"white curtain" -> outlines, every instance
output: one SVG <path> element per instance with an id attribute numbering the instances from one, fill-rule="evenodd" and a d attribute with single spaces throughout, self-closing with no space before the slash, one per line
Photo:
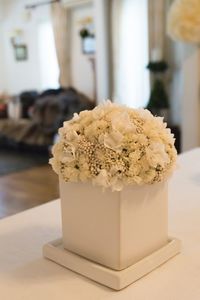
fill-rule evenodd
<path id="1" fill-rule="evenodd" d="M 58 88 L 59 86 L 59 69 L 54 40 L 54 36 L 51 22 L 47 21 L 49 22 L 43 22 L 39 25 L 38 36 L 38 44 L 39 54 L 40 68 L 41 86 L 41 90 L 44 90 L 50 88 Z"/>
<path id="2" fill-rule="evenodd" d="M 149 73 L 146 69 L 149 58 L 148 33 L 148 0 L 112 0 L 112 42 L 113 64 L 113 95 L 114 101 L 136 108 L 141 107 L 145 107 L 148 101 L 150 88 Z"/>
<path id="3" fill-rule="evenodd" d="M 51 6 L 52 17 L 52 21 L 54 36 L 55 44 L 56 48 L 57 58 L 59 66 L 59 73 L 60 71 L 59 80 L 60 86 L 64 87 L 68 87 L 69 86 L 71 82 L 70 73 L 70 50 L 69 33 L 68 14 L 67 9 L 65 9 L 63 5 L 60 3 L 53 3 Z"/>

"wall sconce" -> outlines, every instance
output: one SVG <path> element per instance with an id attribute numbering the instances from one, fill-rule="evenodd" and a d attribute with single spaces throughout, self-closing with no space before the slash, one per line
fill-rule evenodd
<path id="1" fill-rule="evenodd" d="M 14 29 L 11 33 L 11 39 L 10 37 L 11 43 L 14 46 L 18 45 L 23 44 L 23 35 L 24 33 L 22 29 Z"/>

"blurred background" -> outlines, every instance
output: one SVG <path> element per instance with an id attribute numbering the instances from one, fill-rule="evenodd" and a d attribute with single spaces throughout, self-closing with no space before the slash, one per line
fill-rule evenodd
<path id="1" fill-rule="evenodd" d="M 134 108 L 144 107 L 150 109 L 153 114 L 164 117 L 176 138 L 176 148 L 179 153 L 200 146 L 199 107 L 199 47 L 186 39 L 167 35 L 170 10 L 176 1 L 168 0 L 55 0 L 0 0 L 0 218 L 54 199 L 59 196 L 57 178 L 48 164 L 51 148 L 57 138 L 57 131 L 64 121 L 70 119 L 74 112 L 93 108 L 105 99 L 110 99 L 114 102 L 124 104 Z"/>

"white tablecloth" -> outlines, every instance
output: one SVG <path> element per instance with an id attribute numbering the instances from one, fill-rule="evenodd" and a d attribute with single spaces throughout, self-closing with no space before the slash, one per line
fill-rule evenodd
<path id="1" fill-rule="evenodd" d="M 106 299 L 113 300 L 158 300 L 200 300 L 200 149 L 196 149 L 179 156 L 179 168 L 176 172 L 171 181 L 169 189 L 169 235 L 181 238 L 183 246 L 182 253 L 178 255 L 160 267 L 149 274 L 123 290 L 118 292 L 112 290 L 94 282 L 43 258 L 42 255 L 42 245 L 61 236 L 60 208 L 58 200 L 4 219 L 0 220 L 0 299 L 5 300 L 20 300 L 24 299 L 29 300 L 50 300 L 54 299 L 59 300 L 77 300 L 75 299 L 88 300 Z"/>

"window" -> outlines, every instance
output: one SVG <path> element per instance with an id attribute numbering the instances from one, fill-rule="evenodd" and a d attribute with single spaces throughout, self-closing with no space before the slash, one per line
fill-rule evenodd
<path id="1" fill-rule="evenodd" d="M 118 41 L 116 45 L 120 48 L 116 51 L 117 55 L 115 81 L 114 96 L 117 102 L 136 108 L 146 106 L 149 98 L 150 86 L 149 74 L 146 68 L 149 59 L 148 50 L 148 0 L 121 0 L 119 12 L 119 23 L 118 28 L 113 30 L 118 30 L 115 35 L 118 35 Z M 115 1 L 119 0 L 112 0 Z"/>
<path id="2" fill-rule="evenodd" d="M 56 53 L 55 45 L 52 26 L 50 22 L 45 22 L 40 24 L 39 29 L 39 54 L 40 70 L 41 84 L 41 88 L 42 90 L 50 88 L 58 88 L 59 86 L 59 70 Z"/>

